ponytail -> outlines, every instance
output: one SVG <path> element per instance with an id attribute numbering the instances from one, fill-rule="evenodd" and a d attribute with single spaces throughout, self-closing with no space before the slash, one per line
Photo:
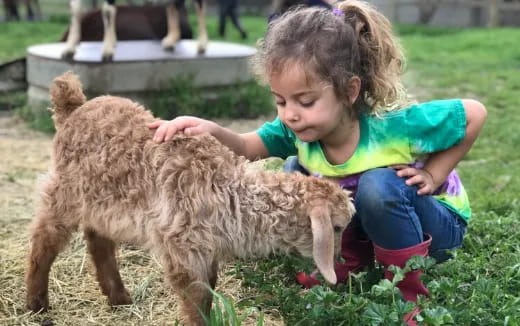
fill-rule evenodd
<path id="1" fill-rule="evenodd" d="M 337 4 L 337 9 L 341 10 L 346 23 L 350 25 L 357 35 L 361 67 L 359 69 L 362 87 L 361 92 L 364 102 L 376 112 L 382 110 L 388 110 L 407 103 L 406 92 L 400 80 L 405 64 L 402 49 L 392 31 L 392 26 L 388 19 L 371 5 L 363 1 L 349 0 Z"/>

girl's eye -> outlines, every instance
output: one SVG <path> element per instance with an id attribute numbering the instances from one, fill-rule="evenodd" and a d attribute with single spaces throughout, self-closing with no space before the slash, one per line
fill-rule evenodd
<path id="1" fill-rule="evenodd" d="M 282 98 L 277 96 L 274 96 L 273 98 L 276 105 L 279 106 L 284 106 L 286 103 L 285 99 Z"/>
<path id="2" fill-rule="evenodd" d="M 308 108 L 313 106 L 315 102 L 314 99 L 313 101 L 307 102 L 305 102 L 301 103 L 302 106 Z"/>

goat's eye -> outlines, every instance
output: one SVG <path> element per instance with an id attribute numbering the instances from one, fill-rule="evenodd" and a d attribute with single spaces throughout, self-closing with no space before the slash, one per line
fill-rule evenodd
<path id="1" fill-rule="evenodd" d="M 334 232 L 338 233 L 342 231 L 342 228 L 339 226 L 334 226 Z"/>

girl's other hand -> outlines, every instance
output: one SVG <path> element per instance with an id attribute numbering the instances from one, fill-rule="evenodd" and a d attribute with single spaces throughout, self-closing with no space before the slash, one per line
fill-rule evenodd
<path id="1" fill-rule="evenodd" d="M 417 193 L 419 195 L 428 195 L 432 194 L 439 187 L 435 185 L 432 175 L 428 171 L 424 169 L 411 167 L 407 165 L 394 165 L 389 167 L 394 169 L 399 177 L 407 178 L 405 183 L 409 186 L 417 185 L 419 189 Z"/>
<path id="2" fill-rule="evenodd" d="M 214 122 L 190 116 L 181 116 L 170 121 L 162 120 L 157 120 L 147 125 L 151 129 L 157 129 L 153 138 L 153 142 L 159 143 L 171 140 L 176 133 L 181 132 L 187 135 L 196 135 L 207 132 L 211 134 L 217 126 Z"/>

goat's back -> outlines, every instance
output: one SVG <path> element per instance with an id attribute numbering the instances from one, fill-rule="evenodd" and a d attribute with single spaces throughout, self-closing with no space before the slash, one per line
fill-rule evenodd
<path id="1" fill-rule="evenodd" d="M 152 139 L 155 130 L 150 130 L 146 125 L 154 120 L 152 114 L 139 105 L 127 99 L 109 96 L 103 96 L 88 101 L 70 114 L 57 131 L 54 140 L 54 167 L 51 172 L 67 199 L 68 204 L 82 209 L 84 215 L 86 210 L 90 214 L 108 214 L 109 211 L 116 215 L 131 211 L 144 212 L 155 209 L 161 198 L 174 202 L 181 197 L 191 196 L 186 189 L 200 189 L 201 192 L 211 190 L 212 184 L 229 182 L 242 160 L 210 135 L 190 136 L 176 135 L 171 141 L 160 144 L 154 143 Z"/>

